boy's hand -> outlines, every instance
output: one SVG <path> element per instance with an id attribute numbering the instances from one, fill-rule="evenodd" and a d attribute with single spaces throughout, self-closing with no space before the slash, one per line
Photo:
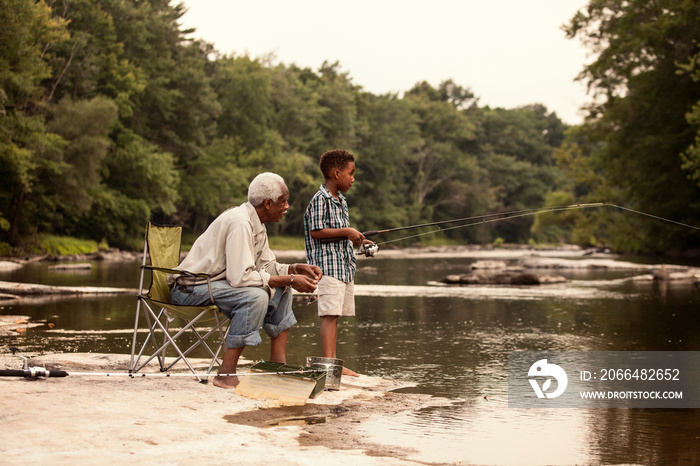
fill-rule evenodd
<path id="1" fill-rule="evenodd" d="M 365 238 L 363 234 L 357 230 L 353 228 L 348 228 L 347 238 L 352 242 L 355 247 L 358 247 L 363 244 L 363 242 Z"/>

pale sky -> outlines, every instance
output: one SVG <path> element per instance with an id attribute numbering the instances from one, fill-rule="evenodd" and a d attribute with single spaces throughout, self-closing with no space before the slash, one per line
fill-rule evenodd
<path id="1" fill-rule="evenodd" d="M 583 83 L 573 80 L 592 58 L 576 39 L 567 40 L 561 27 L 589 2 L 584 0 L 357 0 L 344 2 L 329 0 L 185 0 L 185 4 L 189 10 L 181 20 L 183 26 L 196 28 L 195 36 L 210 42 L 222 53 L 260 58 L 272 53 L 276 58 L 273 63 L 295 64 L 317 70 L 324 61 L 339 62 L 341 71 L 349 73 L 353 83 L 374 94 L 402 93 L 423 80 L 434 86 L 447 79 L 471 90 L 479 99 L 479 106 L 511 108 L 540 102 L 567 123 L 576 125 L 583 120 L 579 108 L 589 100 Z"/>

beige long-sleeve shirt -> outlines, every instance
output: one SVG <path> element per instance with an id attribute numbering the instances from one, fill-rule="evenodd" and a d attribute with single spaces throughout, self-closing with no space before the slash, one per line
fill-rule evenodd
<path id="1" fill-rule="evenodd" d="M 262 287 L 271 295 L 271 290 L 268 284 L 271 275 L 287 275 L 289 266 L 285 264 L 279 264 L 269 246 L 266 228 L 261 222 L 253 206 L 248 202 L 237 207 L 231 208 L 219 215 L 196 241 L 183 261 L 176 269 L 197 273 L 209 273 L 212 281 L 226 279 L 232 287 Z M 171 286 L 177 277 L 169 274 L 168 282 Z M 206 281 L 200 280 L 196 284 L 206 283 Z"/>

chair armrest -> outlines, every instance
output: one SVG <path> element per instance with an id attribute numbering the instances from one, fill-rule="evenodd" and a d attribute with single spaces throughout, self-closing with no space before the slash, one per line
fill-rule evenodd
<path id="1" fill-rule="evenodd" d="M 182 270 L 178 270 L 162 267 L 160 267 L 145 265 L 140 266 L 145 269 L 162 272 L 175 275 L 183 275 L 190 278 L 206 279 L 207 284 L 211 302 L 212 304 L 216 304 L 215 303 L 211 287 L 211 275 L 207 273 L 194 273 Z"/>
<path id="2" fill-rule="evenodd" d="M 191 272 L 180 270 L 173 269 L 162 267 L 158 267 L 146 265 L 142 265 L 141 267 L 148 270 L 153 270 L 175 275 L 184 275 L 188 277 L 195 278 L 202 278 L 207 279 L 211 277 L 211 275 L 206 273 L 198 273 L 196 274 Z"/>

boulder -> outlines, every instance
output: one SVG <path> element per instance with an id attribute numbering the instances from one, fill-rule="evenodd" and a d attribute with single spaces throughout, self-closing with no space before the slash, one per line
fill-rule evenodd
<path id="1" fill-rule="evenodd" d="M 0 271 L 10 271 L 18 269 L 23 267 L 23 265 L 19 263 L 8 261 L 0 261 Z"/>
<path id="2" fill-rule="evenodd" d="M 481 274 L 476 273 L 456 275 L 449 275 L 442 280 L 442 283 L 458 285 L 536 285 L 564 283 L 568 280 L 564 277 L 556 275 L 548 275 L 531 273 L 513 272 L 503 272 L 505 273 Z"/>
<path id="3" fill-rule="evenodd" d="M 502 261 L 488 260 L 479 260 L 470 265 L 472 269 L 487 269 L 491 270 L 496 269 L 505 269 L 507 266 L 506 262 Z"/>
<path id="4" fill-rule="evenodd" d="M 60 271 L 90 271 L 92 267 L 91 263 L 69 263 L 67 264 L 62 264 L 52 265 L 48 267 L 49 270 Z"/>

